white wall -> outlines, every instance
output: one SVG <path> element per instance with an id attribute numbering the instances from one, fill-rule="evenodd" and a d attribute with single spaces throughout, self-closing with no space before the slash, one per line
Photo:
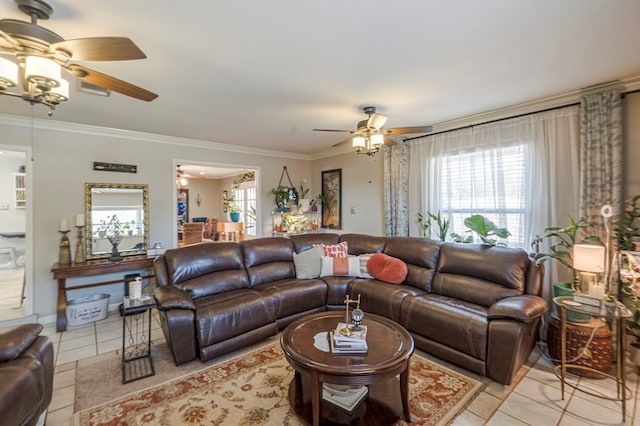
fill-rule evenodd
<path id="1" fill-rule="evenodd" d="M 342 169 L 342 230 L 330 232 L 347 233 L 361 233 L 380 236 L 385 234 L 384 217 L 383 186 L 383 152 L 379 153 L 373 157 L 358 155 L 353 152 L 349 152 L 340 155 L 314 160 L 312 164 L 312 188 L 307 198 L 313 198 L 321 192 L 321 177 L 322 171 L 337 169 Z"/>
<path id="2" fill-rule="evenodd" d="M 92 182 L 149 184 L 150 242 L 162 242 L 165 247 L 171 247 L 176 239 L 176 207 L 175 160 L 198 162 L 202 161 L 258 170 L 258 188 L 261 199 L 259 207 L 262 235 L 271 235 L 271 212 L 275 207 L 270 189 L 277 185 L 283 166 L 287 166 L 292 179 L 297 186 L 302 178 L 309 178 L 310 161 L 306 156 L 277 152 L 251 153 L 241 147 L 233 151 L 233 147 L 217 144 L 85 126 L 69 125 L 51 120 L 35 120 L 32 130 L 31 120 L 10 116 L 0 116 L 0 144 L 32 150 L 33 163 L 26 166 L 32 168 L 33 214 L 33 264 L 31 270 L 35 296 L 33 312 L 44 316 L 55 315 L 58 286 L 52 276 L 51 267 L 58 259 L 59 235 L 57 231 L 59 220 L 66 217 L 73 225 L 75 214 L 84 213 L 84 183 Z M 83 289 L 68 293 L 69 299 L 99 292 L 111 293 L 111 303 L 118 303 L 122 296 L 122 284 L 116 284 L 95 289 Z M 138 166 L 137 174 L 93 171 L 93 161 L 133 164 Z M 70 235 L 71 245 L 76 246 L 75 230 Z M 105 280 L 122 278 L 123 274 L 115 277 L 100 277 Z M 77 279 L 74 284 L 84 283 L 91 280 Z M 196 196 L 190 192 L 190 202 Z"/>
<path id="3" fill-rule="evenodd" d="M 188 179 L 188 185 L 184 188 L 189 190 L 189 220 L 192 221 L 194 217 L 211 217 L 218 218 L 222 209 L 222 200 L 220 194 L 221 192 L 219 180 L 211 179 Z M 200 196 L 200 207 L 197 203 L 198 193 Z"/>

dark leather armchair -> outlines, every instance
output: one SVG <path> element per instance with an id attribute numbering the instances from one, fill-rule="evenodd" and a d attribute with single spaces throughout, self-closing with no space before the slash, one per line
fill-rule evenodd
<path id="1" fill-rule="evenodd" d="M 0 384 L 0 423 L 10 425 L 35 425 L 41 415 L 47 408 L 51 401 L 52 393 L 54 366 L 53 342 L 47 337 L 39 335 L 42 330 L 41 324 L 26 324 L 8 329 L 0 330 Z"/>

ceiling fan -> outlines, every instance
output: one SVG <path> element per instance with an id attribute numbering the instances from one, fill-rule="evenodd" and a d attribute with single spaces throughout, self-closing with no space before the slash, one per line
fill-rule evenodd
<path id="1" fill-rule="evenodd" d="M 18 8 L 31 18 L 31 22 L 12 19 L 0 19 L 0 93 L 20 97 L 32 103 L 42 103 L 53 109 L 61 101 L 68 100 L 68 82 L 59 76 L 61 67 L 75 77 L 99 87 L 141 100 L 148 101 L 155 99 L 158 95 L 135 85 L 77 64 L 68 63 L 72 60 L 85 61 L 112 61 L 145 59 L 146 55 L 127 37 L 94 37 L 66 40 L 57 34 L 39 25 L 38 19 L 47 20 L 54 11 L 44 0 L 14 0 Z M 8 87 L 17 86 L 20 82 L 25 92 L 19 94 L 6 91 Z M 20 66 L 2 57 L 2 55 L 13 55 Z"/>
<path id="2" fill-rule="evenodd" d="M 362 111 L 369 116 L 358 123 L 355 130 L 313 129 L 314 131 L 341 132 L 350 133 L 353 135 L 332 146 L 335 147 L 351 142 L 353 147 L 358 154 L 366 154 L 371 156 L 378 152 L 381 146 L 385 144 L 391 146 L 397 143 L 387 135 L 396 135 L 409 134 L 428 133 L 432 131 L 432 126 L 399 127 L 393 128 L 382 128 L 389 117 L 376 112 L 376 106 L 365 106 Z"/>

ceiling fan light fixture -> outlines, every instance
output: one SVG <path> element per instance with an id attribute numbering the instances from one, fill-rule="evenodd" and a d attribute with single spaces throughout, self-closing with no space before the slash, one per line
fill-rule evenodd
<path id="1" fill-rule="evenodd" d="M 69 82 L 64 79 L 60 79 L 59 86 L 51 89 L 47 94 L 48 99 L 51 103 L 55 104 L 59 104 L 60 102 L 65 101 L 69 99 Z"/>
<path id="2" fill-rule="evenodd" d="M 364 137 L 360 136 L 357 136 L 353 138 L 352 143 L 352 147 L 357 150 L 360 150 L 365 148 L 365 146 L 366 142 Z"/>
<path id="3" fill-rule="evenodd" d="M 375 134 L 371 135 L 370 140 L 371 148 L 378 150 L 384 143 L 384 136 L 381 134 Z"/>
<path id="4" fill-rule="evenodd" d="M 16 87 L 18 80 L 18 65 L 10 60 L 0 57 L 0 90 L 3 90 L 9 87 Z"/>
<path id="5" fill-rule="evenodd" d="M 60 85 L 61 75 L 61 67 L 55 62 L 46 58 L 38 56 L 27 56 L 24 61 L 25 67 L 25 79 L 35 83 L 39 90 L 47 91 Z"/>

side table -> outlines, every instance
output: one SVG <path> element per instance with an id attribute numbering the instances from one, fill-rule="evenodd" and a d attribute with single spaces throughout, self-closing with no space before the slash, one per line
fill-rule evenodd
<path id="1" fill-rule="evenodd" d="M 553 302 L 560 310 L 561 363 L 554 368 L 554 373 L 561 379 L 561 396 L 564 401 L 564 390 L 566 384 L 584 393 L 597 397 L 621 402 L 622 416 L 623 423 L 626 417 L 626 402 L 628 389 L 626 385 L 624 368 L 625 362 L 624 358 L 625 340 L 624 320 L 632 315 L 626 308 L 620 307 L 613 312 L 609 312 L 599 307 L 574 302 L 572 296 L 561 296 L 553 298 Z M 616 337 L 615 352 L 616 372 L 615 377 L 587 366 L 567 364 L 566 347 L 567 311 L 584 314 L 610 322 L 614 330 Z M 607 396 L 580 388 L 578 384 L 566 383 L 566 375 L 567 369 L 588 371 L 599 375 L 599 377 L 613 379 L 616 383 L 616 396 Z"/>
<path id="2" fill-rule="evenodd" d="M 123 384 L 154 375 L 155 372 L 151 355 L 151 320 L 152 316 L 151 309 L 156 306 L 153 297 L 147 296 L 140 299 L 133 299 L 129 297 L 124 297 L 122 306 L 123 328 L 122 371 L 122 380 Z"/>

